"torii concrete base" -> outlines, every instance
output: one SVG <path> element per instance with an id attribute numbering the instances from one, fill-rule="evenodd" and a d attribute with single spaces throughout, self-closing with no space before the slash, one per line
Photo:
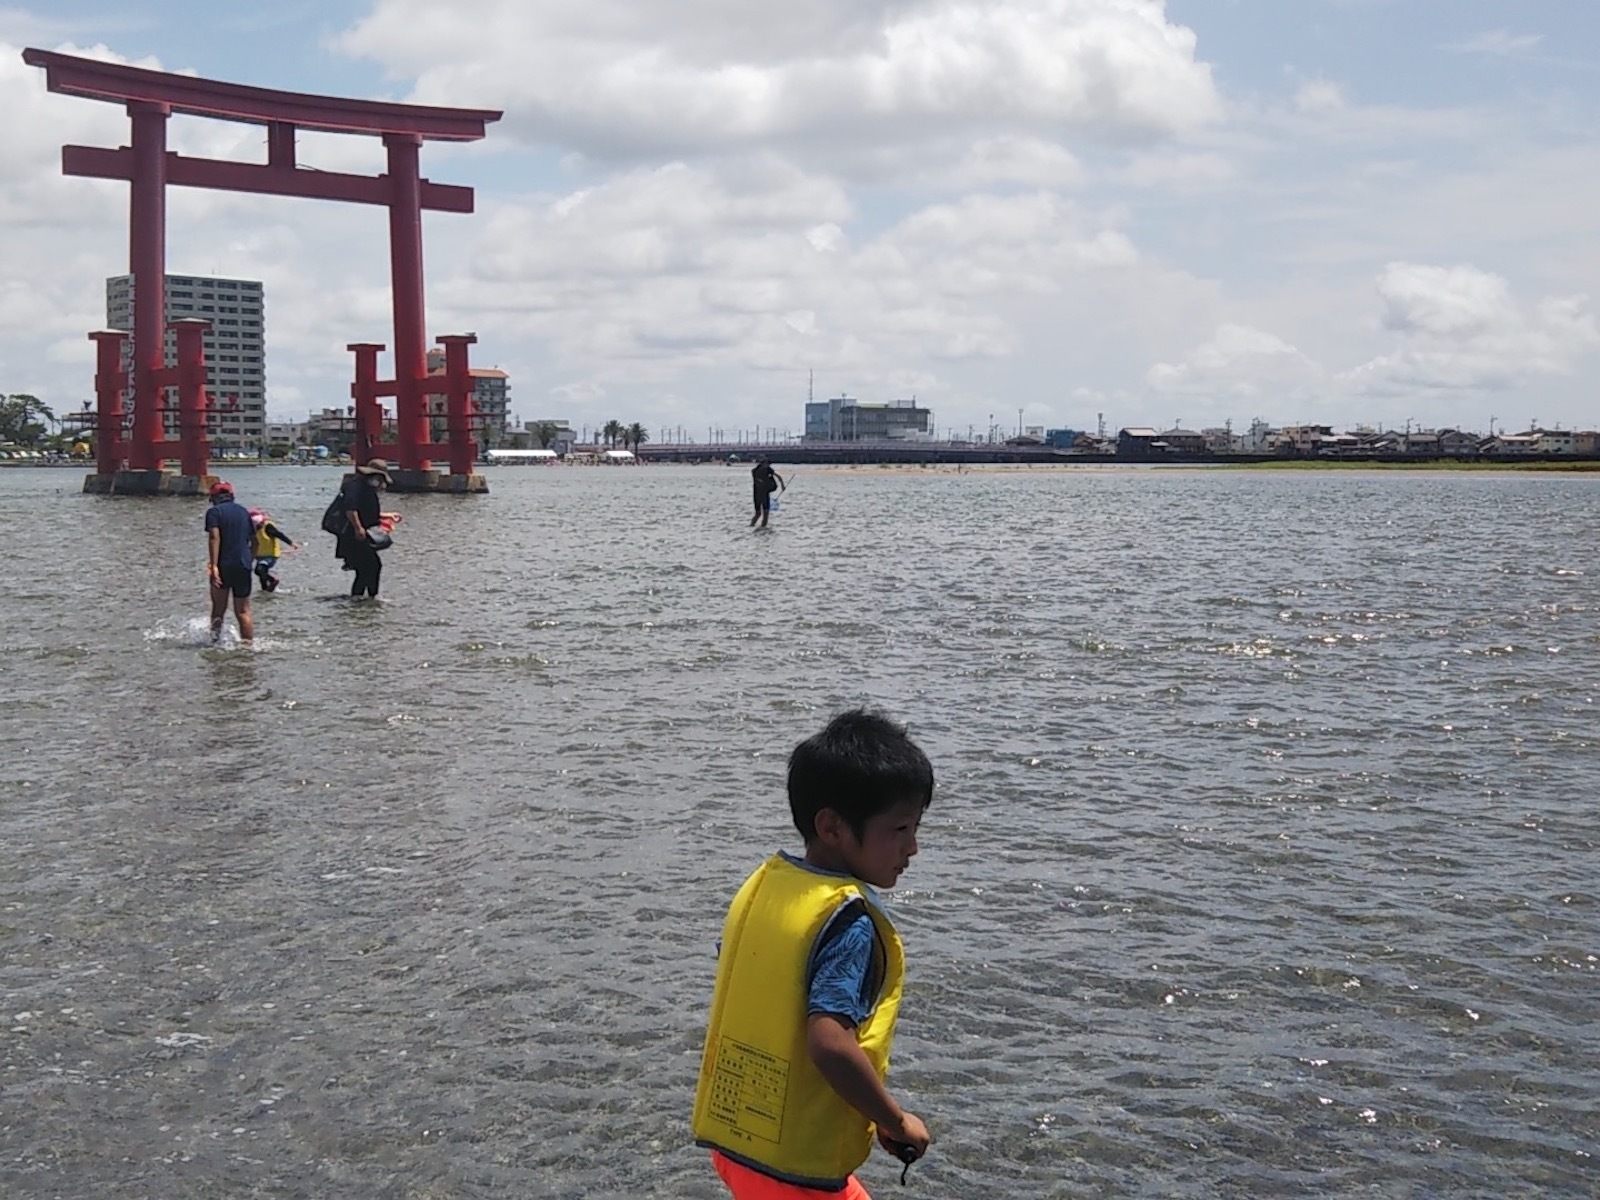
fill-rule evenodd
<path id="1" fill-rule="evenodd" d="M 391 469 L 390 474 L 393 481 L 388 490 L 394 493 L 424 493 L 437 492 L 463 494 L 488 492 L 487 480 L 480 474 L 444 474 L 437 470 L 411 470 Z"/>
<path id="2" fill-rule="evenodd" d="M 163 470 L 120 470 L 111 475 L 97 473 L 86 475 L 82 490 L 84 494 L 131 496 L 171 496 L 194 497 L 205 496 L 218 477 L 210 474 L 199 476 L 174 474 Z"/>

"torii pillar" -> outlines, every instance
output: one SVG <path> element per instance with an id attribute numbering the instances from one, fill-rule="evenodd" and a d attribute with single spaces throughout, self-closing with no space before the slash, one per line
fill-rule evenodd
<path id="1" fill-rule="evenodd" d="M 130 182 L 130 270 L 133 276 L 133 361 L 126 389 L 132 393 L 133 424 L 128 440 L 109 442 L 84 490 L 197 493 L 207 485 L 203 420 L 195 443 L 189 419 L 178 444 L 186 475 L 170 478 L 161 468 L 173 444 L 163 438 L 162 395 L 177 379 L 164 362 L 165 187 L 173 185 L 382 205 L 389 211 L 396 378 L 376 393 L 396 396 L 396 490 L 485 491 L 481 476 L 471 474 L 470 419 L 451 423 L 451 443 L 432 444 L 427 413 L 427 340 L 422 263 L 422 211 L 473 212 L 473 189 L 432 183 L 420 175 L 420 148 L 424 140 L 479 141 L 501 112 L 386 103 L 279 91 L 179 75 L 28 48 L 23 61 L 46 70 L 49 91 L 125 104 L 131 123 L 130 145 L 116 149 L 63 146 L 63 173 Z M 268 131 L 266 164 L 185 157 L 167 150 L 167 122 L 174 113 L 263 125 Z M 295 135 L 299 129 L 382 137 L 388 154 L 388 173 L 375 177 L 300 169 L 295 162 Z M 102 362 L 101 427 L 104 432 L 120 402 Z M 388 448 L 374 438 L 360 440 L 358 464 Z M 442 481 L 432 467 L 432 454 L 448 451 L 452 474 Z M 107 466 L 115 466 L 112 480 L 104 479 Z M 375 379 L 375 362 L 366 365 Z"/>

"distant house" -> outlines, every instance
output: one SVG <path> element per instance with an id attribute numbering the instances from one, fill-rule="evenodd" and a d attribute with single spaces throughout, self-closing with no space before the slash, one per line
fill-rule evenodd
<path id="1" fill-rule="evenodd" d="M 539 426 L 543 425 L 554 426 L 548 448 L 555 450 L 560 457 L 572 453 L 578 442 L 579 436 L 565 418 L 543 418 L 526 420 L 523 427 L 528 437 L 530 445 L 536 445 Z"/>
<path id="2" fill-rule="evenodd" d="M 1574 434 L 1574 453 L 1580 456 L 1593 457 L 1600 453 L 1600 431 L 1580 431 Z"/>
<path id="3" fill-rule="evenodd" d="M 1280 450 L 1298 455 L 1310 456 L 1319 454 L 1323 447 L 1323 443 L 1334 436 L 1332 426 L 1311 424 L 1307 425 L 1286 426 L 1279 430 L 1277 437 Z"/>
<path id="4" fill-rule="evenodd" d="M 1267 454 L 1277 452 L 1277 444 L 1278 432 L 1265 421 L 1259 417 L 1252 420 L 1247 432 L 1238 436 L 1238 447 L 1243 453 L 1254 454 Z"/>
<path id="5" fill-rule="evenodd" d="M 1170 452 L 1182 454 L 1203 454 L 1207 449 L 1205 434 L 1196 431 L 1174 428 L 1160 434 L 1160 439 L 1165 442 Z"/>
<path id="6" fill-rule="evenodd" d="M 307 422 L 266 422 L 265 427 L 265 441 L 270 446 L 291 446 L 307 444 L 309 429 Z"/>
<path id="7" fill-rule="evenodd" d="M 1168 453 L 1168 447 L 1158 430 L 1147 427 L 1126 427 L 1118 431 L 1116 450 L 1117 455 L 1125 457 L 1144 457 L 1163 456 Z"/>
<path id="8" fill-rule="evenodd" d="M 1397 455 L 1403 452 L 1405 435 L 1398 431 L 1369 431 L 1360 435 L 1361 441 L 1360 449 L 1366 454 L 1383 455 L 1389 454 Z"/>
<path id="9" fill-rule="evenodd" d="M 1065 450 L 1074 448 L 1081 431 L 1063 428 L 1044 431 L 1043 439 L 1044 443 L 1052 448 Z"/>
<path id="10" fill-rule="evenodd" d="M 1497 456 L 1513 456 L 1532 455 L 1539 452 L 1540 434 L 1536 432 L 1521 434 L 1499 434 L 1488 440 L 1487 452 Z"/>
<path id="11" fill-rule="evenodd" d="M 1453 429 L 1443 429 L 1438 432 L 1440 454 L 1447 457 L 1464 457 L 1476 455 L 1482 439 L 1474 433 Z"/>
<path id="12" fill-rule="evenodd" d="M 1538 451 L 1543 454 L 1564 455 L 1569 456 L 1576 453 L 1576 435 L 1574 431 L 1566 430 L 1538 430 Z"/>
<path id="13" fill-rule="evenodd" d="M 1415 432 L 1407 433 L 1404 438 L 1404 449 L 1407 454 L 1422 457 L 1437 457 L 1440 453 L 1440 440 L 1438 432 L 1420 430 Z"/>

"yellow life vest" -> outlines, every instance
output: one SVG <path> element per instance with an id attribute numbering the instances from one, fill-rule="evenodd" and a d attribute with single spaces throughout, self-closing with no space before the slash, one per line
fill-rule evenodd
<path id="1" fill-rule="evenodd" d="M 256 558 L 281 557 L 280 543 L 278 539 L 268 534 L 267 529 L 270 522 L 264 522 L 260 527 L 256 528 L 254 535 L 254 548 L 253 553 Z"/>
<path id="2" fill-rule="evenodd" d="M 873 1124 L 839 1096 L 816 1069 L 806 1047 L 808 967 L 822 935 L 845 906 L 862 906 L 873 921 L 881 954 L 881 983 L 875 1008 L 854 1032 L 880 1078 L 885 1077 L 904 978 L 904 951 L 893 925 L 858 880 L 806 869 L 777 854 L 763 863 L 739 889 L 726 918 L 693 1118 L 695 1141 L 773 1176 L 806 1187 L 837 1190 L 872 1151 Z"/>

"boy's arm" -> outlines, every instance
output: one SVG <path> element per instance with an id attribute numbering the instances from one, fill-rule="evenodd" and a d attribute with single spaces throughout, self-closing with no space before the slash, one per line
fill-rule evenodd
<path id="1" fill-rule="evenodd" d="M 294 547 L 297 544 L 291 538 L 276 527 L 274 523 L 268 522 L 264 527 L 269 537 L 280 540 L 290 547 Z"/>
<path id="2" fill-rule="evenodd" d="M 924 1123 L 916 1116 L 901 1109 L 888 1091 L 857 1040 L 855 1031 L 846 1020 L 830 1014 L 812 1013 L 807 1019 L 807 1049 L 810 1058 L 828 1084 L 848 1103 L 877 1126 L 880 1140 L 911 1147 L 919 1158 L 926 1152 L 930 1138 Z"/>
<path id="3" fill-rule="evenodd" d="M 219 570 L 220 543 L 221 539 L 220 528 L 214 524 L 210 524 L 207 530 L 208 552 L 207 577 L 216 587 L 221 585 Z"/>

